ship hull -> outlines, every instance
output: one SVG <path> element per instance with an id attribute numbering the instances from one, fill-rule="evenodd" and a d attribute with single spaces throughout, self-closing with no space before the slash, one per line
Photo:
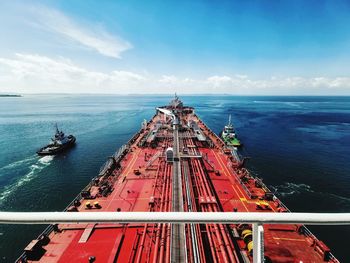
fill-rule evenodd
<path id="1" fill-rule="evenodd" d="M 253 176 L 244 166 L 244 161 L 240 161 L 231 151 L 224 151 L 228 148 L 224 143 L 194 112 L 194 108 L 185 106 L 176 99 L 169 105 L 158 108 L 152 119 L 109 159 L 99 173 L 67 207 L 64 211 L 79 212 L 160 212 L 262 212 L 274 213 L 289 212 L 288 208 L 263 184 L 261 179 Z M 191 262 L 252 262 L 252 226 L 247 224 L 160 224 L 156 223 L 138 224 L 105 223 L 93 224 L 71 224 L 51 225 L 27 246 L 17 262 Z M 264 245 L 266 262 L 323 262 L 334 263 L 338 262 L 324 243 L 316 238 L 305 226 L 298 224 L 294 225 L 264 224 Z"/>

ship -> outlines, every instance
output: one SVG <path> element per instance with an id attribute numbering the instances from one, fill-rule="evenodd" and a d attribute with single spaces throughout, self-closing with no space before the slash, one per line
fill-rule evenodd
<path id="1" fill-rule="evenodd" d="M 168 105 L 157 107 L 154 115 L 149 121 L 143 122 L 139 131 L 111 157 L 102 166 L 99 172 L 67 207 L 64 211 L 76 213 L 107 211 L 114 212 L 167 212 L 171 211 L 190 212 L 256 212 L 289 213 L 289 209 L 266 186 L 261 179 L 252 175 L 230 151 L 224 151 L 225 143 L 200 118 L 193 107 L 186 106 L 176 95 Z M 245 262 L 252 262 L 252 224 L 214 224 L 128 223 L 61 223 L 50 225 L 36 238 L 30 242 L 16 262 Z M 326 244 L 320 240 L 304 225 L 264 224 L 264 252 L 265 262 L 338 262 Z"/>
<path id="2" fill-rule="evenodd" d="M 229 115 L 229 120 L 227 125 L 225 125 L 223 130 L 221 134 L 221 136 L 223 140 L 227 146 L 239 147 L 241 146 L 241 142 L 240 141 L 237 137 L 235 130 L 231 122 L 231 115 Z"/>
<path id="3" fill-rule="evenodd" d="M 54 155 L 62 152 L 75 145 L 76 140 L 75 136 L 71 135 L 66 136 L 62 130 L 59 130 L 57 124 L 55 125 L 56 129 L 56 134 L 55 132 L 54 138 L 51 138 L 51 142 L 47 145 L 39 149 L 37 152 L 38 155 Z"/>

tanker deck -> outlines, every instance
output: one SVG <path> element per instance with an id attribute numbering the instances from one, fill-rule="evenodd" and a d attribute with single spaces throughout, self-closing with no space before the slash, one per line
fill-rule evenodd
<path id="1" fill-rule="evenodd" d="M 67 208 L 70 212 L 109 211 L 117 212 L 130 211 L 153 211 L 157 212 L 182 211 L 214 212 L 219 211 L 260 212 L 273 212 L 280 213 L 289 211 L 259 179 L 252 176 L 241 161 L 237 160 L 225 146 L 222 140 L 207 127 L 194 112 L 193 108 L 184 106 L 177 96 L 169 105 L 157 108 L 156 113 L 129 142 L 107 161 L 100 172 Z M 100 223 L 98 224 L 60 224 L 51 226 L 28 245 L 18 262 L 102 262 L 252 262 L 252 233 L 250 225 L 198 224 L 120 224 Z M 265 254 L 266 262 L 338 262 L 330 252 L 329 248 L 302 225 L 264 225 Z"/>

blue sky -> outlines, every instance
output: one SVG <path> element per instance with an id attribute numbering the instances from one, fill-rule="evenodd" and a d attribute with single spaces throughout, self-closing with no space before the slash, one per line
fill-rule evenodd
<path id="1" fill-rule="evenodd" d="M 21 92 L 26 93 L 45 92 L 102 93 L 171 93 L 175 91 L 182 93 L 210 93 L 298 95 L 350 95 L 350 2 L 344 1 L 208 1 L 75 1 L 4 1 L 0 3 L 0 92 Z"/>

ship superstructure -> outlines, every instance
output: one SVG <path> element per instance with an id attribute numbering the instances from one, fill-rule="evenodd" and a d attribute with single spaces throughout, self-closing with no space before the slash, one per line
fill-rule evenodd
<path id="1" fill-rule="evenodd" d="M 47 145 L 38 150 L 37 153 L 39 155 L 53 155 L 61 152 L 71 147 L 75 144 L 76 138 L 72 135 L 70 135 L 66 136 L 62 130 L 59 130 L 57 124 L 55 125 L 56 131 L 54 138 L 51 138 L 51 142 Z"/>
<path id="2" fill-rule="evenodd" d="M 221 134 L 221 136 L 226 145 L 230 147 L 237 147 L 241 146 L 241 144 L 236 135 L 235 130 L 231 122 L 231 115 L 229 115 L 229 120 L 227 125 L 225 125 L 223 130 Z"/>
<path id="3" fill-rule="evenodd" d="M 177 96 L 169 104 L 156 109 L 156 113 L 149 122 L 143 123 L 142 127 L 113 157 L 109 158 L 97 177 L 73 200 L 66 210 L 75 213 L 82 213 L 92 211 L 109 211 L 116 212 L 135 211 L 166 212 L 170 211 L 207 212 L 223 211 L 288 213 L 288 209 L 258 178 L 254 177 L 230 151 L 225 151 L 225 143 L 199 119 L 192 107 L 185 106 Z M 100 223 L 98 224 L 64 224 L 52 225 L 28 245 L 18 261 L 38 262 L 252 262 L 252 231 L 250 225 L 242 224 L 154 224 L 122 224 Z M 284 225 L 273 224 L 264 226 L 265 254 L 266 262 L 337 262 L 326 245 L 318 239 L 303 225 Z"/>

